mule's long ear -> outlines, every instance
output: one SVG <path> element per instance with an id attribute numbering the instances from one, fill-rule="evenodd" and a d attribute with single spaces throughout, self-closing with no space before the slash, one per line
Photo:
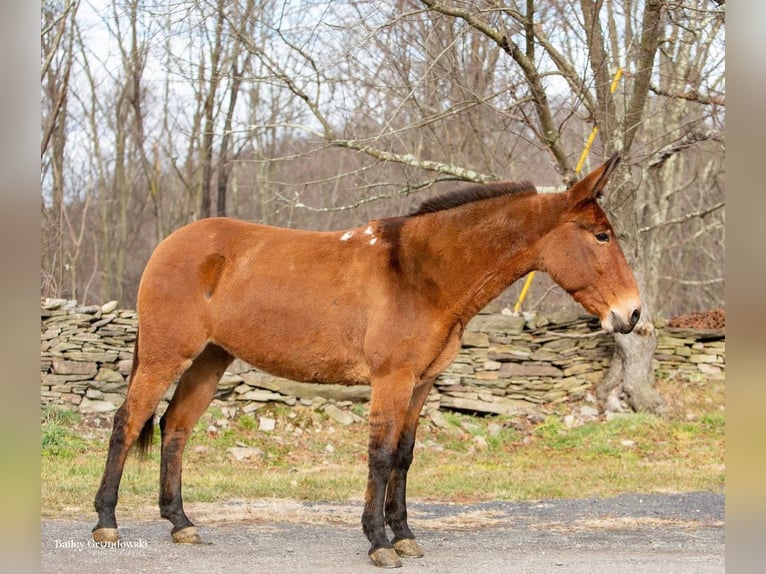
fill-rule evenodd
<path id="1" fill-rule="evenodd" d="M 587 175 L 587 176 L 570 188 L 569 193 L 574 203 L 578 203 L 586 199 L 597 198 L 601 196 L 608 180 L 611 175 L 620 161 L 619 153 L 614 153 L 605 163 Z"/>

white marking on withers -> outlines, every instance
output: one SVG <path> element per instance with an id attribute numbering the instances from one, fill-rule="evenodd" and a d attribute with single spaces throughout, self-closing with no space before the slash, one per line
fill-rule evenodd
<path id="1" fill-rule="evenodd" d="M 348 231 L 344 233 L 340 238 L 341 241 L 348 241 L 353 235 L 354 234 L 353 231 Z"/>
<path id="2" fill-rule="evenodd" d="M 370 236 L 371 236 L 371 238 L 369 242 L 369 245 L 373 245 L 377 242 L 377 238 L 374 233 L 372 226 L 369 226 L 365 229 L 364 234 Z"/>

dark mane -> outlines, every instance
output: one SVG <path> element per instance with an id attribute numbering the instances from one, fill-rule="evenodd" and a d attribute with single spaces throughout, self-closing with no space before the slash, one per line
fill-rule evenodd
<path id="1" fill-rule="evenodd" d="M 494 198 L 511 194 L 528 193 L 537 193 L 535 185 L 528 181 L 506 181 L 475 185 L 438 196 L 426 200 L 410 215 L 415 216 L 455 208 L 470 203 Z"/>

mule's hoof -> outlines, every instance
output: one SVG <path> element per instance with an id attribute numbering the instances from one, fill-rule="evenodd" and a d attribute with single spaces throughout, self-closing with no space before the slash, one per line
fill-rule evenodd
<path id="1" fill-rule="evenodd" d="M 369 553 L 369 556 L 374 565 L 381 568 L 398 568 L 402 566 L 402 564 L 396 552 L 393 548 L 389 548 L 381 547 Z"/>
<path id="2" fill-rule="evenodd" d="M 92 531 L 92 537 L 95 542 L 100 543 L 115 543 L 119 540 L 118 532 L 118 528 L 99 528 Z"/>
<path id="3" fill-rule="evenodd" d="M 399 539 L 393 543 L 394 550 L 398 556 L 408 558 L 419 558 L 425 556 L 420 546 L 415 539 Z"/>
<path id="4" fill-rule="evenodd" d="M 202 544 L 202 540 L 195 526 L 189 526 L 173 532 L 171 534 L 173 541 L 177 543 L 194 544 Z"/>

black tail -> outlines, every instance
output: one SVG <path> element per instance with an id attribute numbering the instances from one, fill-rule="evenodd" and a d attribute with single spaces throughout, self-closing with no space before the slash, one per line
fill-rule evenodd
<path id="1" fill-rule="evenodd" d="M 146 459 L 151 448 L 154 435 L 154 414 L 145 423 L 135 443 L 134 447 L 139 458 L 142 460 Z"/>

